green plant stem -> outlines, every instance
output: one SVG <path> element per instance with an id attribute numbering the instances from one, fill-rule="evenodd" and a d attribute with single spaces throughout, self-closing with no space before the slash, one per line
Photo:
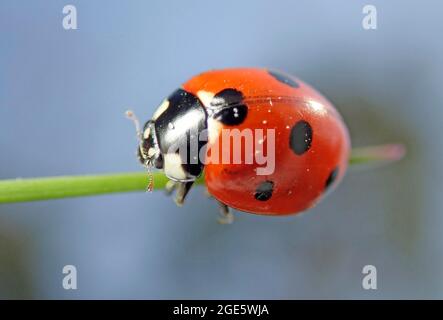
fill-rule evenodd
<path id="1" fill-rule="evenodd" d="M 148 182 L 147 173 L 142 172 L 140 173 L 129 173 L 79 176 L 66 176 L 24 179 L 18 179 L 0 180 L 0 204 L 65 198 L 127 192 L 142 191 L 146 190 Z M 399 160 L 404 154 L 404 148 L 399 145 L 386 145 L 381 146 L 353 149 L 349 162 L 351 166 L 358 165 L 364 165 L 381 163 Z M 163 189 L 168 181 L 167 177 L 161 172 L 153 173 L 154 183 L 154 190 Z M 203 176 L 196 183 L 203 183 Z"/>
<path id="2" fill-rule="evenodd" d="M 364 147 L 356 148 L 352 149 L 349 161 L 350 166 L 376 166 L 382 164 L 398 161 L 404 157 L 406 150 L 404 146 L 400 144 L 387 144 L 385 145 Z"/>

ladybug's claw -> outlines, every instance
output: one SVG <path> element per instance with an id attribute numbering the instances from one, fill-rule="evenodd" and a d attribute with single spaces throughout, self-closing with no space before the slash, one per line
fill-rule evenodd
<path id="1" fill-rule="evenodd" d="M 213 198 L 212 194 L 210 193 L 207 187 L 205 187 L 204 190 L 204 195 L 209 198 Z"/>
<path id="2" fill-rule="evenodd" d="M 234 216 L 227 205 L 219 201 L 218 200 L 220 211 L 221 216 L 218 218 L 218 222 L 221 224 L 232 224 L 234 220 Z"/>
<path id="3" fill-rule="evenodd" d="M 195 181 L 191 181 L 187 182 L 175 182 L 175 186 L 176 192 L 175 202 L 178 206 L 182 206 L 186 197 L 194 182 Z"/>

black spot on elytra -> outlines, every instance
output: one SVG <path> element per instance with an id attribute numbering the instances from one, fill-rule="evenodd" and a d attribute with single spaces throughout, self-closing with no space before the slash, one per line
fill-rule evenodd
<path id="1" fill-rule="evenodd" d="M 303 120 L 301 120 L 292 127 L 290 135 L 289 143 L 290 147 L 296 155 L 301 155 L 310 149 L 312 142 L 313 136 L 313 132 L 312 128 L 309 123 Z"/>
<path id="2" fill-rule="evenodd" d="M 272 71 L 268 70 L 268 73 L 277 80 L 293 88 L 298 88 L 299 86 L 299 84 L 288 76 L 282 73 L 276 71 Z"/>
<path id="3" fill-rule="evenodd" d="M 214 96 L 211 102 L 211 107 L 216 110 L 213 116 L 215 120 L 219 121 L 226 125 L 232 126 L 237 125 L 243 122 L 247 116 L 248 110 L 247 106 L 243 102 L 243 95 L 240 91 L 230 88 L 221 91 Z"/>
<path id="4" fill-rule="evenodd" d="M 214 107 L 226 107 L 230 105 L 239 104 L 241 104 L 243 100 L 243 94 L 239 91 L 235 89 L 231 88 L 227 88 L 217 93 L 213 98 L 211 102 L 211 106 Z"/>
<path id="5" fill-rule="evenodd" d="M 265 201 L 269 200 L 272 196 L 274 184 L 272 181 L 264 181 L 258 186 L 254 195 L 255 199 L 259 200 L 260 201 Z"/>
<path id="6" fill-rule="evenodd" d="M 247 115 L 248 110 L 246 106 L 247 105 L 239 105 L 231 107 L 225 108 L 224 108 L 214 114 L 214 119 L 219 121 L 226 125 L 231 126 L 237 125 L 242 123 L 245 119 Z"/>
<path id="7" fill-rule="evenodd" d="M 339 168 L 337 166 L 329 175 L 326 181 L 325 186 L 326 189 L 330 187 L 335 181 L 337 177 L 339 172 Z"/>

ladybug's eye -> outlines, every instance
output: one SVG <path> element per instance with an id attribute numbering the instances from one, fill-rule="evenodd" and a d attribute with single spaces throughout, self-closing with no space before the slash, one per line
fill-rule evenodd
<path id="1" fill-rule="evenodd" d="M 137 155 L 140 162 L 140 163 L 144 165 L 145 163 L 145 159 L 142 153 L 142 150 L 139 146 L 137 149 Z"/>

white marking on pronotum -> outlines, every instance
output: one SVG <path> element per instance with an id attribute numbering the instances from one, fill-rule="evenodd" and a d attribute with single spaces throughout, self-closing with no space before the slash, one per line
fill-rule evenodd
<path id="1" fill-rule="evenodd" d="M 210 92 L 202 90 L 201 90 L 197 92 L 197 95 L 198 97 L 205 107 L 210 108 L 211 106 L 211 101 L 213 100 L 214 96 L 214 94 Z"/>
<path id="2" fill-rule="evenodd" d="M 188 178 L 187 175 L 182 166 L 182 161 L 180 155 L 181 154 L 173 153 L 168 153 L 164 155 L 164 171 L 166 175 L 170 178 L 174 180 L 184 180 Z"/>
<path id="3" fill-rule="evenodd" d="M 156 121 L 155 120 L 169 107 L 169 99 L 168 101 L 167 99 L 163 101 L 154 113 L 152 120 Z"/>

